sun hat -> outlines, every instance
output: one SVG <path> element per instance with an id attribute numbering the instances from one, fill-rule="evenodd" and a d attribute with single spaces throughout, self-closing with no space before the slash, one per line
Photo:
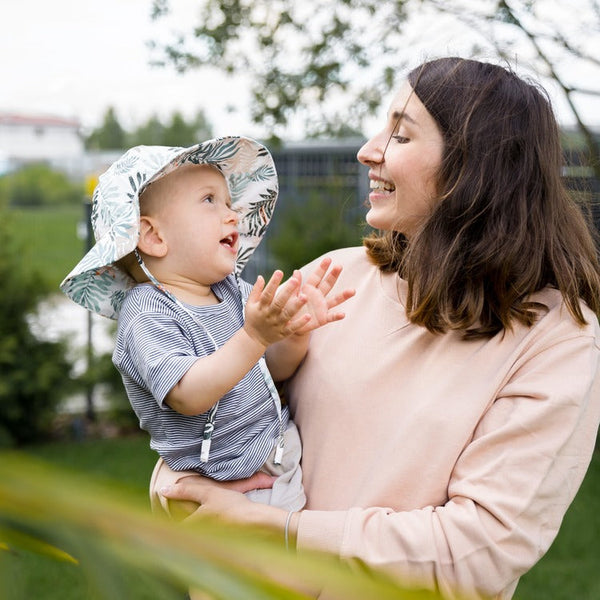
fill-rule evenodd
<path id="1" fill-rule="evenodd" d="M 214 165 L 224 175 L 231 197 L 232 205 L 239 213 L 238 227 L 239 243 L 235 272 L 239 274 L 262 238 L 273 212 L 278 193 L 278 184 L 275 166 L 269 151 L 262 145 L 249 137 L 229 136 L 206 141 L 187 148 L 156 146 L 138 146 L 130 149 L 100 176 L 92 198 L 91 222 L 96 243 L 60 284 L 60 289 L 72 300 L 90 311 L 113 319 L 117 318 L 126 292 L 137 283 L 117 262 L 134 251 L 138 243 L 140 214 L 139 197 L 148 184 L 166 175 L 185 163 Z"/>

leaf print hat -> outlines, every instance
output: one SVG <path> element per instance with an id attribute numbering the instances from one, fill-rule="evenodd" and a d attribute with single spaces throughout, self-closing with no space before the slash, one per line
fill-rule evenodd
<path id="1" fill-rule="evenodd" d="M 239 247 L 235 271 L 239 274 L 263 236 L 272 215 L 278 192 L 278 182 L 274 163 L 269 152 L 264 146 L 249 138 L 232 136 L 214 139 L 187 148 L 156 146 L 138 146 L 130 149 L 101 175 L 93 195 L 91 221 L 96 243 L 61 283 L 60 288 L 68 297 L 88 310 L 113 319 L 117 318 L 125 295 L 136 283 L 129 273 L 115 263 L 135 250 L 138 242 L 140 217 L 139 196 L 146 186 L 186 163 L 214 165 L 224 175 L 230 192 L 232 205 L 238 212 Z"/>

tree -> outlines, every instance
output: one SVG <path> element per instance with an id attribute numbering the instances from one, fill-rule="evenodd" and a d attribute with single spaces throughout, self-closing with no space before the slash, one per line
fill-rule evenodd
<path id="1" fill-rule="evenodd" d="M 475 8 L 469 3 L 468 11 L 465 0 L 449 3 L 438 0 L 427 0 L 441 12 L 451 14 L 475 30 L 480 30 L 500 58 L 510 61 L 514 56 L 514 47 L 521 47 L 530 64 L 530 68 L 552 82 L 558 87 L 571 111 L 586 148 L 586 161 L 593 168 L 596 178 L 600 180 L 600 139 L 586 123 L 579 106 L 579 101 L 585 97 L 600 97 L 600 5 L 597 0 L 586 0 L 577 4 L 577 10 L 572 2 L 564 0 L 495 0 L 493 12 Z"/>
<path id="2" fill-rule="evenodd" d="M 397 0 L 391 3 L 372 0 L 347 0 L 333 4 L 328 0 L 310 0 L 300 3 L 293 0 L 202 0 L 197 7 L 197 23 L 190 24 L 190 31 L 179 32 L 171 43 L 154 46 L 155 62 L 172 65 L 179 71 L 209 65 L 230 73 L 249 74 L 252 99 L 251 114 L 254 121 L 265 126 L 266 130 L 281 133 L 292 119 L 300 118 L 308 135 L 327 130 L 327 124 L 337 120 L 359 128 L 366 118 L 380 108 L 383 97 L 396 87 L 405 67 L 424 57 L 432 58 L 459 46 L 463 55 L 509 58 L 523 67 L 554 82 L 561 90 L 586 141 L 590 162 L 600 170 L 598 144 L 585 124 L 578 102 L 583 95 L 600 96 L 600 11 L 598 0 L 581 0 L 575 9 L 571 0 L 458 0 L 454 2 L 439 0 Z M 153 18 L 162 18 L 170 12 L 170 0 L 152 0 Z M 586 69 L 585 84 L 578 84 L 580 69 Z M 455 39 L 457 25 L 463 26 Z"/>
<path id="3" fill-rule="evenodd" d="M 39 301 L 47 292 L 41 278 L 22 262 L 22 251 L 11 237 L 9 215 L 3 209 L 0 213 L 0 272 L 4 293 L 0 295 L 0 399 L 0 447 L 22 444 L 38 440 L 48 434 L 59 402 L 71 385 L 69 377 L 71 366 L 66 358 L 66 347 L 64 343 L 38 340 L 31 331 L 28 316 L 36 307 Z"/>
<path id="4" fill-rule="evenodd" d="M 157 115 L 152 115 L 147 122 L 139 127 L 129 135 L 129 146 L 144 145 L 162 145 L 164 137 L 164 126 L 159 119 Z"/>
<path id="5" fill-rule="evenodd" d="M 189 123 L 185 121 L 181 113 L 177 112 L 172 114 L 170 122 L 165 128 L 162 144 L 169 146 L 189 146 L 206 140 L 212 138 L 212 130 L 202 111 L 199 111 L 194 119 Z"/>
<path id="6" fill-rule="evenodd" d="M 99 150 L 124 149 L 131 146 L 142 145 L 187 146 L 212 138 L 212 128 L 203 111 L 199 110 L 192 120 L 188 121 L 176 110 L 165 125 L 155 113 L 147 121 L 131 131 L 124 130 L 118 120 L 113 108 L 109 108 L 105 115 L 103 124 L 89 135 L 86 140 L 86 148 Z"/>
<path id="7" fill-rule="evenodd" d="M 126 147 L 125 138 L 126 134 L 125 131 L 119 122 L 117 116 L 113 107 L 109 107 L 104 116 L 102 125 L 91 133 L 86 140 L 86 147 L 89 149 L 122 149 Z"/>
<path id="8" fill-rule="evenodd" d="M 361 224 L 365 222 L 361 216 L 348 214 L 345 199 L 345 193 L 340 186 L 331 185 L 330 189 L 310 192 L 307 198 L 296 198 L 288 196 L 280 214 L 276 214 L 275 219 L 279 222 L 270 224 L 275 235 L 268 237 L 268 247 L 275 259 L 275 264 L 287 274 L 329 251 L 339 248 L 360 245 L 361 239 Z"/>

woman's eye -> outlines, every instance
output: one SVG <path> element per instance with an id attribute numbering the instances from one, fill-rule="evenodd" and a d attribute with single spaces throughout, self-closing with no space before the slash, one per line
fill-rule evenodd
<path id="1" fill-rule="evenodd" d="M 399 135 L 393 135 L 395 136 L 391 136 L 399 143 L 404 144 L 409 142 L 410 141 L 409 138 Z"/>

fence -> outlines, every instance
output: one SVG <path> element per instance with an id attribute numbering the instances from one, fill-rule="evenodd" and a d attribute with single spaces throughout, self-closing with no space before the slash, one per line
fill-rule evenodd
<path id="1" fill-rule="evenodd" d="M 269 239 L 277 233 L 280 221 L 280 216 L 286 203 L 305 201 L 312 193 L 322 194 L 323 201 L 327 201 L 327 190 L 337 189 L 347 200 L 346 214 L 351 218 L 365 213 L 364 203 L 369 193 L 368 169 L 357 161 L 356 155 L 365 140 L 353 139 L 325 142 L 319 141 L 288 145 L 272 152 L 278 173 L 280 190 L 278 204 L 271 223 L 265 237 L 253 255 L 245 269 L 244 276 L 248 281 L 254 281 L 258 273 L 267 273 L 272 267 L 269 262 Z M 588 213 L 600 235 L 600 181 L 591 176 L 586 169 L 574 167 L 566 167 L 564 177 L 565 183 L 579 201 L 584 212 Z"/>

